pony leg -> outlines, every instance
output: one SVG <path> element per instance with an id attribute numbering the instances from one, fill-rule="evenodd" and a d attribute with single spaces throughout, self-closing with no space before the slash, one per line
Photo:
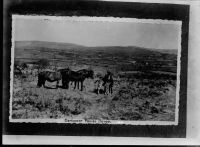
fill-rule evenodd
<path id="1" fill-rule="evenodd" d="M 44 80 L 42 85 L 43 85 L 44 88 L 46 88 L 45 84 L 45 80 Z"/>
<path id="2" fill-rule="evenodd" d="M 78 80 L 78 86 L 77 84 L 78 87 L 78 91 L 79 89 L 79 82 Z"/>
<path id="3" fill-rule="evenodd" d="M 58 88 L 59 83 L 59 79 L 56 84 L 56 88 Z"/>
<path id="4" fill-rule="evenodd" d="M 64 84 L 66 84 L 65 86 L 68 90 L 69 88 L 69 81 L 65 81 L 67 82 Z"/>
<path id="5" fill-rule="evenodd" d="M 62 87 L 65 88 L 66 88 L 66 81 L 62 83 Z"/>
<path id="6" fill-rule="evenodd" d="M 106 85 L 104 85 L 104 94 L 108 93 L 106 91 Z"/>
<path id="7" fill-rule="evenodd" d="M 81 91 L 83 91 L 83 81 L 81 81 Z"/>
<path id="8" fill-rule="evenodd" d="M 62 80 L 62 87 L 65 88 L 66 84 L 65 86 L 65 82 L 66 81 Z"/>
<path id="9" fill-rule="evenodd" d="M 77 84 L 75 80 L 74 90 L 75 89 Z"/>

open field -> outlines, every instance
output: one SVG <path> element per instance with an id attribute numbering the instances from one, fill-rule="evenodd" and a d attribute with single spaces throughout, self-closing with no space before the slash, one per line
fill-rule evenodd
<path id="1" fill-rule="evenodd" d="M 134 47 L 87 47 L 71 44 L 52 43 L 40 42 L 16 42 L 15 47 L 15 63 L 19 64 L 24 63 L 36 66 L 27 67 L 27 71 L 35 69 L 40 59 L 46 59 L 50 63 L 50 67 L 64 68 L 69 67 L 73 70 L 77 70 L 91 67 L 94 71 L 95 75 L 99 74 L 104 75 L 108 69 L 114 74 L 114 81 L 113 94 L 103 95 L 105 94 L 97 94 L 94 92 L 95 86 L 95 79 L 86 79 L 84 82 L 84 90 L 73 89 L 73 85 L 70 85 L 70 89 L 62 89 L 60 80 L 60 88 L 56 89 L 55 86 L 56 83 L 45 83 L 50 88 L 37 88 L 37 74 L 33 74 L 29 72 L 24 73 L 24 76 L 20 76 L 14 75 L 12 107 L 12 119 L 44 118 L 57 118 L 80 119 L 94 119 L 117 120 L 132 120 L 175 121 L 176 82 L 177 62 L 177 54 L 176 50 L 160 52 L 157 50 Z"/>

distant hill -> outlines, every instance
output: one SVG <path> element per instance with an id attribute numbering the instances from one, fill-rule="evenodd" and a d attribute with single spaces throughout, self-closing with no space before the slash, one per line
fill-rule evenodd
<path id="1" fill-rule="evenodd" d="M 149 50 L 160 52 L 162 53 L 173 54 L 177 55 L 178 54 L 178 50 L 176 49 L 151 49 Z"/>
<path id="2" fill-rule="evenodd" d="M 79 47 L 77 48 L 82 48 L 83 46 L 78 45 L 70 43 L 62 43 L 52 42 L 36 41 L 16 41 L 15 44 L 15 48 L 18 49 L 42 49 L 40 48 L 45 49 L 43 48 L 50 49 L 70 49 L 75 48 Z"/>
<path id="3" fill-rule="evenodd" d="M 116 57 L 120 60 L 128 60 L 128 58 L 130 58 L 144 56 L 148 57 L 149 56 L 160 56 L 166 54 L 176 56 L 176 50 L 167 50 L 149 49 L 133 46 L 112 46 L 92 47 L 88 47 L 70 43 L 45 42 L 39 41 L 16 41 L 15 44 L 15 58 L 18 59 L 37 60 L 42 58 L 51 60 L 52 58 L 60 60 L 72 60 L 74 57 L 78 59 L 101 58 L 102 60 Z"/>

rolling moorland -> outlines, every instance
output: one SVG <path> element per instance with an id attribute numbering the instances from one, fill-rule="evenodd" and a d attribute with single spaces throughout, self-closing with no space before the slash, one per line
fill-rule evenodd
<path id="1" fill-rule="evenodd" d="M 176 83 L 177 61 L 177 50 L 168 50 L 148 49 L 132 46 L 122 46 L 88 47 L 74 44 L 66 43 L 43 42 L 37 41 L 17 41 L 15 44 L 15 64 L 20 65 L 24 63 L 34 65 L 26 69 L 27 71 L 23 76 L 14 75 L 14 84 L 12 110 L 12 118 L 17 119 L 36 118 L 34 119 L 49 118 L 89 119 L 118 120 L 142 120 L 175 121 L 175 107 Z M 55 83 L 47 83 L 45 84 L 52 88 L 37 88 L 37 74 L 33 74 L 28 71 L 33 70 L 37 68 L 38 62 L 42 59 L 46 59 L 50 63 L 49 67 L 64 68 L 69 67 L 73 70 L 77 70 L 85 68 L 93 68 L 95 75 L 104 75 L 108 69 L 114 74 L 114 79 L 113 94 L 103 95 L 105 94 L 96 94 L 94 91 L 95 87 L 94 83 L 95 79 L 86 79 L 84 82 L 84 90 L 73 89 L 72 84 L 69 89 L 55 88 Z"/>

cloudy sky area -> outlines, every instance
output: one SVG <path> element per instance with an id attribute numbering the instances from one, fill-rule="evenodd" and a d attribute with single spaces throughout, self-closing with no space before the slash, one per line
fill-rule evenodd
<path id="1" fill-rule="evenodd" d="M 30 19 L 24 19 L 20 19 L 16 19 L 15 26 L 15 41 L 40 41 L 57 42 L 72 43 L 85 46 L 136 46 L 149 48 L 160 49 L 178 49 L 178 36 L 180 28 L 180 25 L 174 24 L 155 24 L 147 23 L 125 22 L 106 22 L 84 21 L 71 21 L 67 20 L 63 21 L 59 20 L 52 20 Z"/>

